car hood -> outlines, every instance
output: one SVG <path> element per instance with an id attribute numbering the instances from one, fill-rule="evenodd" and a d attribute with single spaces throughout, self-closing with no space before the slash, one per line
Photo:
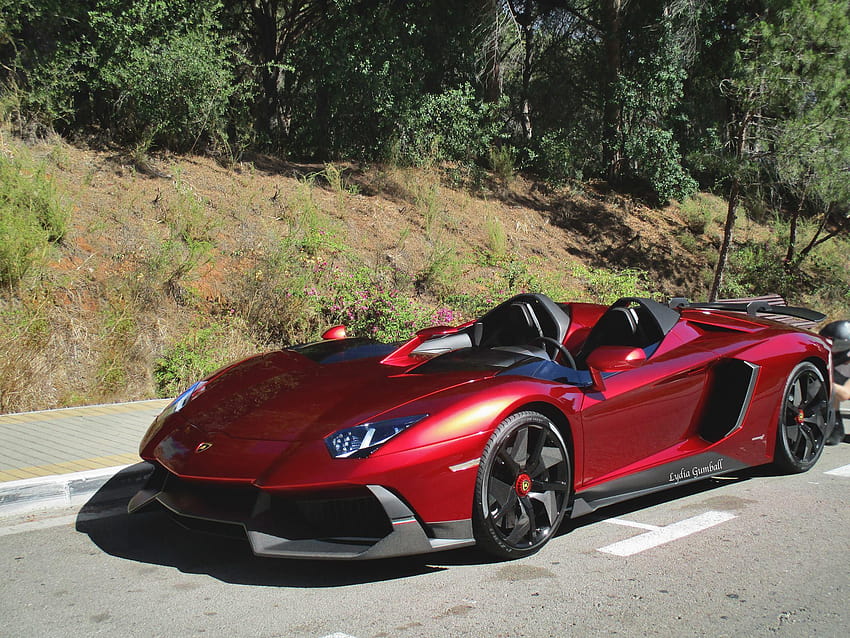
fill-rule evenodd
<path id="1" fill-rule="evenodd" d="M 318 440 L 339 429 L 378 418 L 383 414 L 423 397 L 459 384 L 495 375 L 493 370 L 452 370 L 435 373 L 422 373 L 381 363 L 379 358 L 329 363 L 318 363 L 295 351 L 281 351 L 250 358 L 213 377 L 201 393 L 190 401 L 179 414 L 182 418 L 203 433 L 222 433 L 232 438 L 271 441 L 295 441 Z"/>

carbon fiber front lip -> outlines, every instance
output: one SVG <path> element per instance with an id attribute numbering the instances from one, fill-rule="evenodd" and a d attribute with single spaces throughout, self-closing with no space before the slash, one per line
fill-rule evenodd
<path id="1" fill-rule="evenodd" d="M 246 526 L 249 541 L 255 554 L 261 556 L 351 560 L 381 558 L 428 553 L 473 545 L 471 521 L 454 521 L 449 524 L 441 524 L 444 530 L 456 533 L 461 532 L 462 538 L 429 538 L 413 513 L 397 496 L 382 486 L 368 485 L 367 487 L 378 500 L 389 518 L 393 529 L 387 536 L 373 542 L 364 548 L 364 543 L 372 540 L 349 539 L 357 542 L 348 542 L 344 539 L 328 540 L 322 539 L 292 540 L 253 530 Z"/>
<path id="2" fill-rule="evenodd" d="M 410 508 L 394 493 L 380 485 L 366 485 L 367 489 L 374 495 L 390 522 L 391 532 L 380 538 L 339 538 L 291 539 L 258 528 L 259 513 L 263 508 L 263 497 L 259 498 L 250 515 L 232 515 L 201 508 L 190 509 L 163 489 L 165 483 L 154 476 L 149 484 L 135 495 L 128 505 L 128 510 L 133 513 L 156 501 L 178 517 L 231 525 L 242 528 L 255 555 L 266 557 L 276 557 L 335 560 L 363 560 L 429 553 L 474 545 L 471 520 L 448 521 L 431 525 L 432 537 L 428 535 Z"/>

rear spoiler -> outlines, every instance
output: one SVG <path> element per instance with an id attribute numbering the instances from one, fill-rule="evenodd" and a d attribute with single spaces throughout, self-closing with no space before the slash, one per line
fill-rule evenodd
<path id="1" fill-rule="evenodd" d="M 815 323 L 819 323 L 825 319 L 826 315 L 817 311 L 805 308 L 770 304 L 762 300 L 757 300 L 744 303 L 729 302 L 693 303 L 682 297 L 671 298 L 668 305 L 673 309 L 685 309 L 683 308 L 722 310 L 737 312 L 744 312 L 751 317 L 757 317 L 759 313 L 766 314 L 789 316 Z"/>

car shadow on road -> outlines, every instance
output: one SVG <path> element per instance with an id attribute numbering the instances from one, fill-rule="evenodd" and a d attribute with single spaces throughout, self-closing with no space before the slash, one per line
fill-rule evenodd
<path id="1" fill-rule="evenodd" d="M 323 561 L 257 557 L 252 553 L 246 540 L 226 538 L 183 529 L 164 510 L 154 508 L 130 515 L 126 510 L 127 502 L 140 485 L 128 483 L 119 473 L 99 490 L 81 509 L 76 522 L 76 530 L 88 535 L 94 544 L 107 554 L 132 561 L 173 567 L 184 573 L 207 574 L 221 581 L 236 584 L 309 588 L 334 587 L 407 578 L 441 571 L 451 567 L 481 565 L 500 561 L 474 548 L 468 548 L 421 556 L 365 561 Z M 559 537 L 579 528 L 599 522 L 600 518 L 621 517 L 662 504 L 717 490 L 723 486 L 755 478 L 776 475 L 768 466 L 690 483 L 607 507 L 587 516 L 565 520 L 557 533 Z M 552 542 L 565 543 L 568 539 L 556 539 Z"/>
<path id="2" fill-rule="evenodd" d="M 127 513 L 127 502 L 140 486 L 138 482 L 131 484 L 119 473 L 94 494 L 81 509 L 76 519 L 76 530 L 87 535 L 96 546 L 109 555 L 138 562 L 173 567 L 184 573 L 205 574 L 222 581 L 235 584 L 309 588 L 333 587 L 406 578 L 441 571 L 446 568 L 433 566 L 423 556 L 347 562 L 254 557 L 247 541 L 187 531 L 172 520 L 164 510 L 152 508 L 132 515 Z"/>

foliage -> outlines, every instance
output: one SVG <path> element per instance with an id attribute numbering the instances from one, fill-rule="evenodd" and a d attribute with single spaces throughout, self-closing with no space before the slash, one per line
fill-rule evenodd
<path id="1" fill-rule="evenodd" d="M 695 235 L 703 234 L 717 221 L 722 221 L 724 213 L 722 199 L 703 193 L 699 193 L 681 202 L 679 212 L 688 230 Z"/>
<path id="2" fill-rule="evenodd" d="M 28 299 L 15 304 L 0 308 L 0 413 L 4 413 L 24 410 L 35 402 L 43 401 L 46 395 L 50 395 L 50 388 L 33 383 L 33 379 L 43 375 L 51 369 L 53 362 L 50 351 L 51 329 L 44 303 Z"/>
<path id="3" fill-rule="evenodd" d="M 673 37 L 672 24 L 662 19 L 654 28 L 647 29 L 647 36 L 654 41 L 652 45 L 642 42 L 644 54 L 636 59 L 631 73 L 620 78 L 616 97 L 623 109 L 622 146 L 625 156 L 631 160 L 630 173 L 639 179 L 646 180 L 662 202 L 672 199 L 682 200 L 697 190 L 697 183 L 683 168 L 678 146 L 670 126 L 672 110 L 682 97 L 685 72 L 682 63 L 682 56 Z"/>
<path id="4" fill-rule="evenodd" d="M 416 330 L 426 326 L 430 323 L 431 316 L 422 304 L 409 294 L 413 284 L 410 278 L 400 273 L 395 273 L 395 279 L 401 283 L 401 288 L 391 282 L 382 281 L 379 273 L 360 268 L 329 291 L 329 296 L 321 301 L 322 312 L 331 324 L 345 324 L 351 335 L 374 338 L 381 341 L 391 342 L 410 338 Z"/>
<path id="5" fill-rule="evenodd" d="M 650 295 L 647 278 L 647 273 L 638 269 L 629 268 L 620 270 L 613 270 L 576 265 L 573 269 L 573 274 L 581 281 L 588 292 L 592 300 L 602 303 L 612 303 L 622 297 L 645 297 Z"/>
<path id="6" fill-rule="evenodd" d="M 197 147 L 199 140 L 224 136 L 228 108 L 232 95 L 242 88 L 235 81 L 231 49 L 236 41 L 222 33 L 217 15 L 221 8 L 217 2 L 174 2 L 166 3 L 138 0 L 125 9 L 121 0 L 100 0 L 98 9 L 89 13 L 94 37 L 99 44 L 109 42 L 109 49 L 99 48 L 99 68 L 95 85 L 103 91 L 104 98 L 112 100 L 110 121 L 125 139 L 182 150 Z"/>
<path id="7" fill-rule="evenodd" d="M 749 296 L 756 296 L 771 293 L 777 293 L 792 299 L 796 293 L 797 282 L 784 271 L 780 254 L 781 248 L 774 243 L 758 243 L 748 242 L 736 249 L 731 255 L 728 275 L 724 280 L 721 296 L 735 298 Z"/>
<path id="8" fill-rule="evenodd" d="M 241 58 L 234 53 L 235 39 L 222 31 L 219 16 L 222 4 L 216 0 L 161 2 L 157 0 L 100 0 L 86 5 L 60 3 L 55 0 L 30 0 L 10 5 L 4 43 L 0 42 L 0 60 L 5 60 L 5 88 L 19 93 L 20 117 L 64 130 L 95 125 L 108 129 L 123 143 L 166 146 L 178 150 L 201 148 L 210 140 L 223 138 L 230 121 L 239 121 L 239 114 L 230 107 L 241 103 L 236 94 L 250 93 L 249 87 L 235 78 L 235 65 Z"/>
<path id="9" fill-rule="evenodd" d="M 530 164 L 537 173 L 550 182 L 556 185 L 561 185 L 572 179 L 581 179 L 586 169 L 585 163 L 580 161 L 576 156 L 575 151 L 576 143 L 570 139 L 569 132 L 561 129 L 546 132 L 536 140 L 536 149 L 531 152 Z"/>
<path id="10" fill-rule="evenodd" d="M 494 146 L 489 149 L 489 164 L 493 172 L 495 178 L 504 185 L 508 185 L 514 176 L 516 161 L 516 149 L 510 146 L 504 146 L 498 147 Z"/>
<path id="11" fill-rule="evenodd" d="M 457 88 L 438 94 L 427 95 L 400 118 L 393 150 L 398 161 L 420 166 L 436 161 L 452 160 L 473 161 L 486 156 L 489 151 L 492 155 L 491 145 L 498 134 L 497 111 L 498 107 L 490 105 L 481 105 L 469 83 Z M 504 155 L 496 157 L 505 163 Z"/>
<path id="12" fill-rule="evenodd" d="M 185 34 L 180 34 L 130 50 L 127 58 L 108 66 L 102 73 L 102 78 L 118 96 L 115 102 L 115 123 L 127 139 L 183 150 L 197 147 L 202 137 L 212 138 L 223 136 L 226 125 L 226 113 L 230 98 L 237 89 L 232 72 L 227 62 L 227 40 L 222 40 L 214 34 L 198 30 Z"/>
<path id="13" fill-rule="evenodd" d="M 800 214 L 810 199 L 825 204 L 824 225 L 828 220 L 832 206 L 850 207 L 847 190 L 835 190 L 850 150 L 846 119 L 850 64 L 850 10 L 847 5 L 826 0 L 778 0 L 767 3 L 769 10 L 762 16 L 738 15 L 737 45 L 721 68 L 724 76 L 718 82 L 726 103 L 725 137 L 717 136 L 718 147 L 714 151 L 721 159 L 715 165 L 726 167 L 724 178 L 729 204 L 723 242 L 720 250 L 711 297 L 715 297 L 722 283 L 735 223 L 737 206 L 744 197 L 762 197 L 765 190 L 773 190 L 771 200 L 781 202 L 789 192 L 793 196 L 791 230 L 785 257 L 786 265 L 791 268 L 814 247 L 812 242 L 795 259 L 796 225 Z M 828 194 L 824 203 L 818 193 Z"/>
<path id="14" fill-rule="evenodd" d="M 196 381 L 211 374 L 219 368 L 232 361 L 235 355 L 233 346 L 230 342 L 232 338 L 231 332 L 239 327 L 221 323 L 215 323 L 202 327 L 195 326 L 173 344 L 159 357 L 155 360 L 153 373 L 158 397 L 173 397 Z"/>
<path id="15" fill-rule="evenodd" d="M 67 230 L 68 214 L 60 202 L 54 184 L 47 174 L 45 165 L 35 163 L 20 157 L 10 158 L 0 153 L 0 284 L 15 286 L 35 262 L 43 257 L 51 243 L 61 241 Z"/>

